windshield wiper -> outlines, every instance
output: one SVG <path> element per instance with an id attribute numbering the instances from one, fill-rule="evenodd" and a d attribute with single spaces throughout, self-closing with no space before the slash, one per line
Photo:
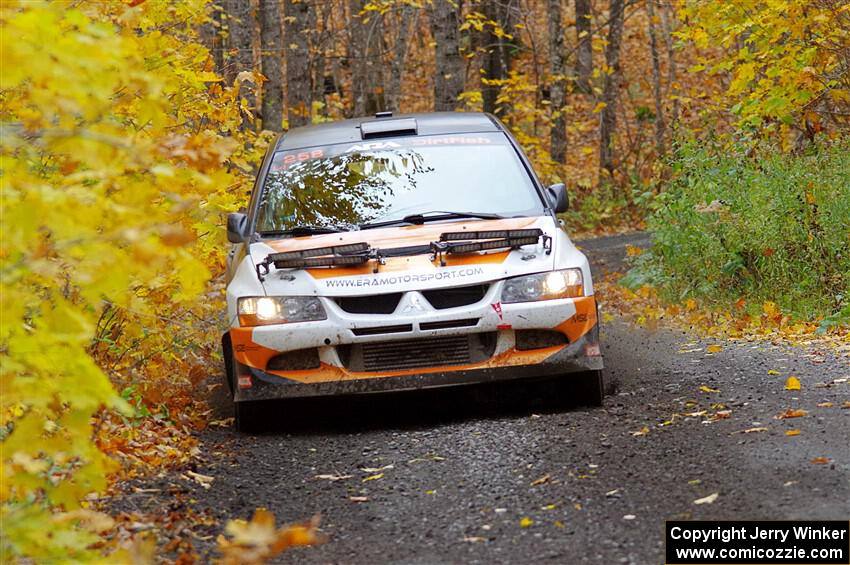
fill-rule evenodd
<path id="1" fill-rule="evenodd" d="M 281 230 L 272 230 L 259 232 L 259 235 L 263 237 L 274 236 L 297 236 L 317 235 L 344 232 L 348 230 L 333 227 L 310 225 L 301 225 L 289 229 Z"/>
<path id="2" fill-rule="evenodd" d="M 427 222 L 454 219 L 470 218 L 483 219 L 504 219 L 504 216 L 491 213 L 463 212 L 431 211 L 423 213 L 410 214 L 399 219 L 361 224 L 360 229 L 369 229 L 389 226 L 401 224 L 409 224 L 420 225 Z"/>

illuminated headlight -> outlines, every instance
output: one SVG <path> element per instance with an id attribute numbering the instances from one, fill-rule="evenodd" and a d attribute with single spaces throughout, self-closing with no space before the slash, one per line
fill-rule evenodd
<path id="1" fill-rule="evenodd" d="M 566 269 L 568 270 L 557 271 L 513 278 L 506 280 L 502 292 L 501 303 L 517 303 L 566 298 L 579 297 L 583 295 L 583 277 L 580 269 Z"/>
<path id="2" fill-rule="evenodd" d="M 328 317 L 319 299 L 315 297 L 296 296 L 294 297 L 243 297 L 238 300 L 238 310 L 240 326 L 254 326 L 324 320 Z"/>

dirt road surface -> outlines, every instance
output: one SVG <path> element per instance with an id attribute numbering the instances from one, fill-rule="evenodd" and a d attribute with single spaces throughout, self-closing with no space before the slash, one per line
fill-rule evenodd
<path id="1" fill-rule="evenodd" d="M 603 343 L 608 376 L 619 380 L 619 392 L 607 398 L 603 408 L 546 405 L 548 388 L 531 384 L 483 390 L 462 389 L 315 403 L 308 406 L 273 405 L 276 423 L 267 433 L 252 437 L 238 434 L 231 428 L 214 428 L 201 434 L 204 461 L 195 471 L 215 477 L 211 488 L 172 478 L 151 479 L 143 485 L 181 493 L 194 510 L 220 519 L 249 518 L 256 507 L 270 508 L 280 521 L 300 521 L 320 512 L 329 543 L 286 553 L 278 563 L 383 563 L 416 564 L 471 563 L 662 563 L 665 519 L 847 519 L 850 515 L 850 389 L 848 362 L 829 353 L 769 344 L 704 341 L 679 331 L 641 329 L 616 319 L 604 324 Z M 621 269 L 625 244 L 645 245 L 648 239 L 640 234 L 605 238 L 581 243 L 597 271 Z M 161 494 L 142 491 L 114 501 L 118 509 L 152 512 L 168 502 Z M 198 532 L 197 547 L 208 560 L 215 541 Z M 800 391 L 785 391 L 786 376 L 795 375 L 803 385 Z M 220 416 L 230 416 L 226 399 L 213 398 Z M 804 417 L 776 419 L 790 408 L 807 411 Z M 694 503 L 717 493 L 713 503 Z M 708 345 L 721 345 L 720 352 L 709 353 Z"/>

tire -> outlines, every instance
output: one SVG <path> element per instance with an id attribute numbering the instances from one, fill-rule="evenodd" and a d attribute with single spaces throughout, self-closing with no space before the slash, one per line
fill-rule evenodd
<path id="1" fill-rule="evenodd" d="M 235 376 L 232 344 L 229 332 L 228 332 L 223 335 L 221 340 L 222 352 L 222 356 L 224 364 L 224 374 L 226 382 L 232 398 L 234 394 L 235 382 Z"/>
<path id="2" fill-rule="evenodd" d="M 246 401 L 244 402 L 234 402 L 235 427 L 238 432 L 251 434 L 256 433 L 262 430 L 264 409 L 263 403 Z"/>
<path id="3" fill-rule="evenodd" d="M 572 377 L 577 401 L 580 405 L 597 407 L 602 406 L 605 392 L 605 379 L 601 370 L 596 370 L 579 373 Z"/>

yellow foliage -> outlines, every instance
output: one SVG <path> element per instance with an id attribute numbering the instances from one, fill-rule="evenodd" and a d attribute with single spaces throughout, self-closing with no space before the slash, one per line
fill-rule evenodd
<path id="1" fill-rule="evenodd" d="M 0 96 L 2 103 L 2 246 L 0 250 L 2 289 L 0 438 L 3 442 L 2 489 L 3 554 L 28 556 L 39 562 L 94 560 L 98 555 L 88 548 L 107 522 L 98 514 L 82 510 L 80 500 L 105 488 L 106 474 L 115 467 L 93 442 L 93 415 L 103 407 L 130 415 L 132 408 L 114 392 L 107 374 L 93 356 L 96 332 L 124 339 L 129 361 L 158 350 L 174 357 L 168 319 L 189 307 L 223 259 L 222 213 L 232 210 L 245 182 L 240 170 L 248 170 L 263 144 L 243 137 L 237 87 L 225 87 L 212 71 L 207 50 L 194 40 L 194 30 L 205 18 L 204 0 L 144 2 L 137 6 L 103 2 L 27 2 L 4 2 L 0 10 L 2 69 Z M 122 330 L 104 326 L 101 313 L 121 312 Z"/>

